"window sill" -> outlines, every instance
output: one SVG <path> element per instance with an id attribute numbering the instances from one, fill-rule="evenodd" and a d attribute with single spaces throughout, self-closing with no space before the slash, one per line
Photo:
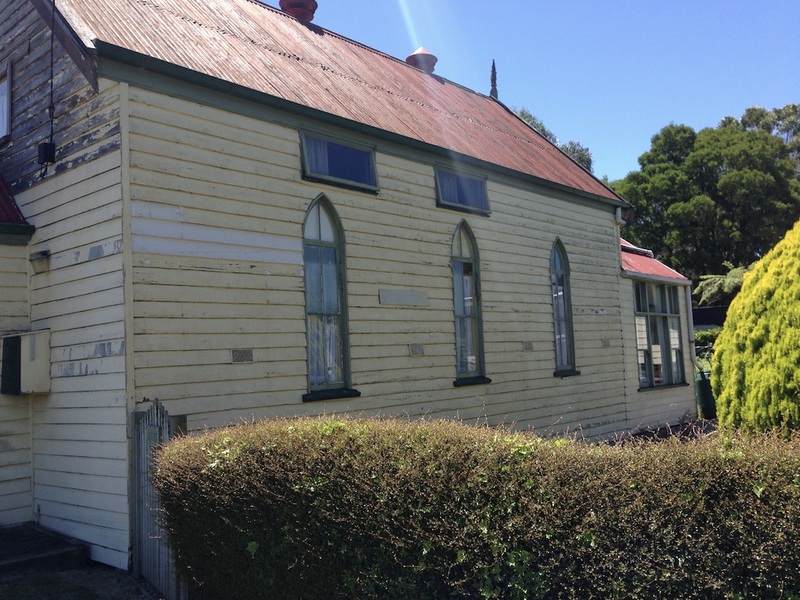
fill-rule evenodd
<path id="1" fill-rule="evenodd" d="M 329 185 L 354 191 L 362 192 L 378 196 L 380 191 L 380 187 L 367 184 L 362 184 L 358 182 L 339 179 L 322 175 L 313 174 L 303 174 L 302 179 L 307 181 Z"/>
<path id="2" fill-rule="evenodd" d="M 338 388 L 340 389 L 321 390 L 310 392 L 303 395 L 302 398 L 303 402 L 308 402 L 330 400 L 360 397 L 362 393 L 357 390 L 349 388 Z"/>
<path id="3" fill-rule="evenodd" d="M 453 383 L 454 387 L 462 387 L 485 384 L 489 384 L 493 381 L 489 378 L 484 376 L 476 376 L 474 377 L 468 377 L 456 379 Z"/>
<path id="4" fill-rule="evenodd" d="M 553 375 L 555 377 L 559 377 L 563 379 L 565 378 L 582 375 L 579 370 L 569 369 L 571 370 L 556 370 Z"/>
<path id="5" fill-rule="evenodd" d="M 649 392 L 667 389 L 674 388 L 686 387 L 692 385 L 686 382 L 679 382 L 681 383 L 657 385 L 655 386 L 639 387 L 638 390 L 640 392 Z"/>

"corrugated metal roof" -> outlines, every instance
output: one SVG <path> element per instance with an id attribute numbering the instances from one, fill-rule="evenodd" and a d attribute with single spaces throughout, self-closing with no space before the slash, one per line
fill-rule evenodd
<path id="1" fill-rule="evenodd" d="M 495 100 L 437 76 L 431 76 L 397 59 L 314 25 L 304 25 L 284 12 L 252 0 L 56 0 L 57 6 L 88 49 L 100 41 L 308 107 L 475 158 L 622 204 L 618 196 Z"/>
<path id="2" fill-rule="evenodd" d="M 29 226 L 14 199 L 2 175 L 0 175 L 0 226 L 6 226 L 6 225 L 27 227 Z"/>
<path id="3" fill-rule="evenodd" d="M 690 281 L 678 272 L 654 258 L 652 252 L 637 247 L 621 238 L 621 255 L 622 269 L 630 274 L 642 275 L 652 277 L 680 280 L 683 283 Z"/>

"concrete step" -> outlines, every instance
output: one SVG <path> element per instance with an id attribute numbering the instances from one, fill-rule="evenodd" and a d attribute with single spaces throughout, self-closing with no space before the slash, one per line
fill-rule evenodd
<path id="1" fill-rule="evenodd" d="M 88 557 L 88 550 L 85 544 L 58 534 L 33 523 L 24 524 L 0 528 L 0 572 L 41 569 L 63 570 L 80 568 L 86 565 Z"/>

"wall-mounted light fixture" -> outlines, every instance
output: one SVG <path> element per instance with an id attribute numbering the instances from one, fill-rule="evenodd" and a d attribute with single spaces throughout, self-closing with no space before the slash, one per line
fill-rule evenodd
<path id="1" fill-rule="evenodd" d="M 46 249 L 40 251 L 34 252 L 30 254 L 29 259 L 33 270 L 35 274 L 40 274 L 45 272 L 49 269 L 50 251 Z"/>

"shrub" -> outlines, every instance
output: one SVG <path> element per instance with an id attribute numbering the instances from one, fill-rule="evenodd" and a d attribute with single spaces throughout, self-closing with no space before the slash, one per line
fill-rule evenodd
<path id="1" fill-rule="evenodd" d="M 688 443 L 673 439 L 660 443 L 588 444 L 444 422 L 412 422 L 325 418 L 257 423 L 175 440 L 157 454 L 155 480 L 178 565 L 195 583 L 192 600 L 358 598 L 415 599 L 462 598 L 788 598 L 800 591 L 800 439 L 707 437 Z"/>
<path id="2" fill-rule="evenodd" d="M 781 429 L 785 432 L 800 429 L 800 221 L 746 276 L 742 289 L 730 305 L 725 323 L 716 343 L 712 364 L 712 382 L 720 424 L 755 430 Z"/>

